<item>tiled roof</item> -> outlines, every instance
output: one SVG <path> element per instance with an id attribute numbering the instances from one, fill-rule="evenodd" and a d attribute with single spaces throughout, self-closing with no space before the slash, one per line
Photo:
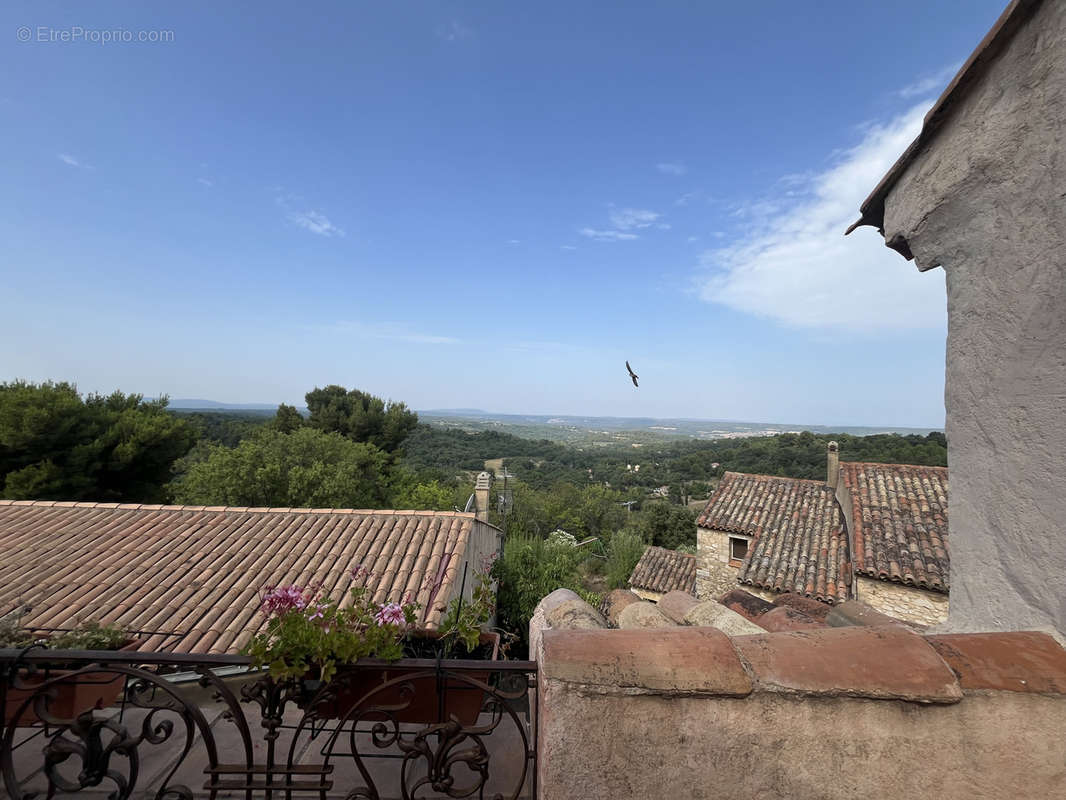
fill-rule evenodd
<path id="1" fill-rule="evenodd" d="M 655 546 L 648 546 L 632 572 L 629 581 L 631 586 L 653 592 L 664 593 L 675 590 L 679 590 L 691 593 L 695 592 L 695 556 Z"/>
<path id="2" fill-rule="evenodd" d="M 237 652 L 264 622 L 257 597 L 263 585 L 319 584 L 328 596 L 343 598 L 351 585 L 350 569 L 360 563 L 373 573 L 367 583 L 376 602 L 400 601 L 408 591 L 422 604 L 423 623 L 431 626 L 440 621 L 442 603 L 449 595 L 476 522 L 473 513 L 130 505 L 39 501 L 0 501 L 0 615 L 29 604 L 23 625 L 39 629 L 68 628 L 83 619 L 115 624 L 128 630 L 154 633 L 139 646 L 143 650 L 166 649 L 181 652 Z"/>
<path id="3" fill-rule="evenodd" d="M 948 545 L 948 470 L 944 467 L 936 467 L 855 462 L 841 462 L 843 481 L 851 493 L 854 552 L 854 569 L 859 574 L 946 593 L 949 588 L 950 563 Z"/>
<path id="4" fill-rule="evenodd" d="M 738 576 L 739 582 L 778 592 L 792 592 L 831 603 L 847 599 L 850 580 L 848 547 L 843 518 L 833 490 L 823 482 L 770 476 L 726 472 L 697 522 L 697 526 L 753 536 Z"/>

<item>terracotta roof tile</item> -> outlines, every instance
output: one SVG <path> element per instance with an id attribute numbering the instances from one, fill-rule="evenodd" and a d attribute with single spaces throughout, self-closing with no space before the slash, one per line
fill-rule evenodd
<path id="1" fill-rule="evenodd" d="M 629 584 L 634 587 L 658 593 L 666 593 L 676 589 L 693 595 L 695 591 L 695 556 L 655 546 L 648 546 L 630 576 Z"/>
<path id="2" fill-rule="evenodd" d="M 754 537 L 738 575 L 739 582 L 778 592 L 792 592 L 829 603 L 847 599 L 851 579 L 847 537 L 843 518 L 833 490 L 823 482 L 770 476 L 726 472 L 697 521 L 698 526 Z"/>
<path id="3" fill-rule="evenodd" d="M 950 563 L 948 545 L 948 469 L 943 467 L 850 462 L 841 462 L 843 481 L 851 493 L 854 549 L 854 569 L 858 574 L 946 593 L 950 583 Z"/>
<path id="4" fill-rule="evenodd" d="M 140 646 L 145 650 L 164 648 L 182 652 L 237 652 L 265 621 L 258 609 L 258 592 L 263 585 L 321 583 L 323 591 L 333 597 L 345 597 L 351 585 L 349 570 L 360 562 L 373 574 L 367 584 L 377 602 L 400 601 L 409 590 L 423 603 L 423 620 L 429 626 L 439 623 L 444 598 L 449 597 L 475 521 L 474 514 L 336 509 L 281 509 L 0 501 L 0 615 L 29 604 L 31 610 L 22 622 L 32 628 L 66 628 L 89 618 L 152 634 Z"/>

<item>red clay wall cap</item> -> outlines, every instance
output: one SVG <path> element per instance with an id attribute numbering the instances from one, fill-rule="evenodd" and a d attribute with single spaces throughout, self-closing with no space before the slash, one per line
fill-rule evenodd
<path id="1" fill-rule="evenodd" d="M 548 630 L 544 632 L 542 673 L 546 678 L 581 684 L 626 689 L 646 689 L 657 693 L 744 696 L 752 692 L 752 683 L 727 635 L 714 628 L 679 628 L 585 630 L 579 631 Z"/>
<path id="2" fill-rule="evenodd" d="M 1066 694 L 1066 651 L 1049 635 L 1037 632 L 1001 632 L 1003 633 L 947 634 L 930 635 L 925 638 L 956 674 L 963 690 L 993 690 L 1050 694 Z"/>
<path id="3" fill-rule="evenodd" d="M 849 696 L 876 699 L 892 699 L 923 703 L 954 703 L 962 699 L 962 691 L 952 671 L 921 636 L 901 628 L 891 627 L 848 627 L 733 637 L 732 642 L 754 677 L 757 689 L 820 696 Z"/>

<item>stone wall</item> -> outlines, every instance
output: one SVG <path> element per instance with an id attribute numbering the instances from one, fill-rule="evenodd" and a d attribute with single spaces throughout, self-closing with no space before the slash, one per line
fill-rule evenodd
<path id="1" fill-rule="evenodd" d="M 738 586 L 738 568 L 729 565 L 729 533 L 707 528 L 697 527 L 696 567 L 696 596 L 702 600 L 715 599 L 732 589 Z"/>
<path id="2" fill-rule="evenodd" d="M 949 604 L 947 595 L 918 588 L 856 575 L 855 587 L 857 592 L 856 599 L 894 618 L 930 626 L 944 622 L 948 618 Z"/>
<path id="3" fill-rule="evenodd" d="M 951 471 L 950 519 L 951 581 L 950 630 L 1048 629 L 1066 638 L 1066 536 L 1062 535 L 1066 511 L 1066 213 L 1063 196 L 1066 175 L 1066 3 L 1050 0 L 1017 6 L 1022 24 L 998 54 L 985 53 L 979 65 L 988 65 L 941 115 L 944 123 L 912 159 L 885 198 L 884 233 L 887 241 L 906 241 L 920 271 L 943 265 L 946 275 L 948 316 L 946 385 L 948 459 Z"/>
<path id="4" fill-rule="evenodd" d="M 935 797 L 939 800 L 980 800 L 1015 796 L 1022 786 L 1026 797 L 1061 797 L 1066 781 L 1066 739 L 1061 734 L 1066 712 L 1066 653 L 1048 636 L 1033 633 L 923 637 L 901 627 L 879 628 L 856 627 L 731 637 L 711 628 L 555 631 L 544 632 L 538 691 L 538 796 L 545 799 L 619 800 L 665 798 L 792 800 L 801 797 L 841 800 L 863 797 Z"/>

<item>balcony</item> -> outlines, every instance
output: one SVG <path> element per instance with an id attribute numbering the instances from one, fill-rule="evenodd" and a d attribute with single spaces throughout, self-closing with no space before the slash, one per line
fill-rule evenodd
<path id="1" fill-rule="evenodd" d="M 247 656 L 30 649 L 0 651 L 5 719 L 0 752 L 0 769 L 8 797 L 57 796 L 107 797 L 122 800 L 132 797 L 317 797 L 374 798 L 480 797 L 535 798 L 536 662 L 412 659 L 390 662 L 361 661 L 326 683 L 313 680 L 275 681 L 268 672 L 253 670 Z"/>

